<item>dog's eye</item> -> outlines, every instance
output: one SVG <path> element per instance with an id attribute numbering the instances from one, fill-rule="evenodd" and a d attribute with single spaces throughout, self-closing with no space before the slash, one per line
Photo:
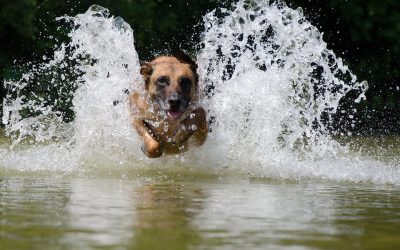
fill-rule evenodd
<path id="1" fill-rule="evenodd" d="M 182 88 L 186 89 L 190 89 L 191 85 L 191 80 L 187 77 L 182 77 L 180 80 L 180 84 Z"/>
<path id="2" fill-rule="evenodd" d="M 157 83 L 162 86 L 168 85 L 169 81 L 167 77 L 165 76 L 161 76 L 163 77 L 159 77 L 157 80 Z"/>

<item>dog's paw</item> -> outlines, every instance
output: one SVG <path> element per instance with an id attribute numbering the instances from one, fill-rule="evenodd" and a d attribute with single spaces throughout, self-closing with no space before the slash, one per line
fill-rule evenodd
<path id="1" fill-rule="evenodd" d="M 162 154 L 162 150 L 161 145 L 157 142 L 151 142 L 153 143 L 149 143 L 149 145 L 143 144 L 145 145 L 142 145 L 141 149 L 146 156 L 150 158 L 157 158 L 161 156 Z"/>

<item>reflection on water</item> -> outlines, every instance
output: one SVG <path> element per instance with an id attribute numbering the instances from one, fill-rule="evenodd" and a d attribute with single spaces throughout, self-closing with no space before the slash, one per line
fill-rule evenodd
<path id="1" fill-rule="evenodd" d="M 136 209 L 137 218 L 134 229 L 135 233 L 134 246 L 138 249 L 187 249 L 191 246 L 198 245 L 202 242 L 200 233 L 192 223 L 197 214 L 203 209 L 203 203 L 206 198 L 204 195 L 201 187 L 197 185 L 178 183 L 162 183 L 160 184 L 146 184 L 136 189 L 137 198 Z"/>
<path id="2" fill-rule="evenodd" d="M 47 249 L 51 246 L 57 246 L 63 236 L 66 232 L 65 228 L 68 224 L 69 214 L 66 207 L 70 200 L 71 184 L 69 181 L 55 178 L 44 180 L 28 178 L 0 178 L 0 244 L 2 249 Z"/>
<path id="3" fill-rule="evenodd" d="M 69 214 L 69 222 L 68 226 L 70 230 L 65 236 L 62 243 L 67 245 L 71 245 L 77 249 L 85 249 L 91 246 L 102 247 L 109 247 L 127 244 L 127 241 L 134 235 L 131 229 L 135 218 L 135 210 L 131 208 L 135 201 L 135 197 L 132 194 L 132 188 L 139 184 L 135 182 L 127 183 L 123 181 L 110 179 L 76 179 L 71 181 L 72 188 L 69 202 L 66 207 Z"/>
<path id="4" fill-rule="evenodd" d="M 200 249 L 267 249 L 372 249 L 395 248 L 400 245 L 398 235 L 400 223 L 400 189 L 396 186 L 386 185 L 343 183 L 284 183 L 259 180 L 236 179 L 227 177 L 223 180 L 206 180 L 198 181 L 176 178 L 160 181 L 147 181 L 132 179 L 106 179 L 60 178 L 52 176 L 40 177 L 13 177 L 3 176 L 0 181 L 0 241 L 1 249 Z"/>

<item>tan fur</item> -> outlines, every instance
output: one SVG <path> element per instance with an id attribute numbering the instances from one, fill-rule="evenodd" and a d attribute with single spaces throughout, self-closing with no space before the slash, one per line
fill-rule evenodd
<path id="1" fill-rule="evenodd" d="M 135 92 L 131 94 L 129 99 L 132 110 L 133 118 L 132 123 L 144 143 L 142 150 L 148 157 L 153 158 L 159 157 L 163 154 L 176 154 L 187 150 L 189 146 L 188 140 L 193 136 L 195 144 L 200 145 L 204 143 L 208 132 L 206 114 L 203 108 L 197 106 L 197 75 L 195 71 L 198 66 L 191 62 L 188 63 L 180 61 L 175 57 L 161 56 L 148 63 L 143 63 L 141 70 L 146 85 L 144 93 Z M 182 91 L 179 80 L 183 77 L 190 79 L 191 85 L 190 92 L 186 97 L 190 99 L 188 107 L 179 118 L 175 119 L 168 118 L 160 107 L 155 101 L 157 89 L 157 79 L 162 76 L 167 76 L 169 80 L 169 85 L 165 89 L 165 95 L 167 96 L 173 92 L 182 93 Z"/>

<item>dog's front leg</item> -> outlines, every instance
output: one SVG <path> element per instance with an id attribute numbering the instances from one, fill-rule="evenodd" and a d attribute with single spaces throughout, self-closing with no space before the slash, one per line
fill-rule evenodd
<path id="1" fill-rule="evenodd" d="M 191 113 L 191 114 L 195 121 L 194 121 L 197 128 L 196 129 L 194 134 L 195 142 L 198 146 L 202 145 L 205 141 L 208 133 L 208 124 L 205 111 L 203 108 L 199 108 L 195 110 Z M 194 114 L 194 118 L 193 116 Z"/>
<path id="2" fill-rule="evenodd" d="M 202 145 L 205 141 L 207 136 L 208 129 L 207 125 L 206 114 L 203 108 L 197 108 L 196 110 L 192 111 L 186 119 L 182 121 L 182 125 L 178 131 L 174 136 L 172 141 L 177 145 L 182 145 L 186 141 L 193 135 L 195 139 L 195 143 L 198 145 Z"/>
<path id="3" fill-rule="evenodd" d="M 143 140 L 144 141 L 144 145 L 142 146 L 142 150 L 145 154 L 147 156 L 150 158 L 156 158 L 161 156 L 162 154 L 162 149 L 161 145 L 158 141 L 154 139 L 150 130 L 146 125 L 146 124 L 143 120 L 139 119 L 134 119 L 133 121 L 133 125 L 139 135 Z"/>

